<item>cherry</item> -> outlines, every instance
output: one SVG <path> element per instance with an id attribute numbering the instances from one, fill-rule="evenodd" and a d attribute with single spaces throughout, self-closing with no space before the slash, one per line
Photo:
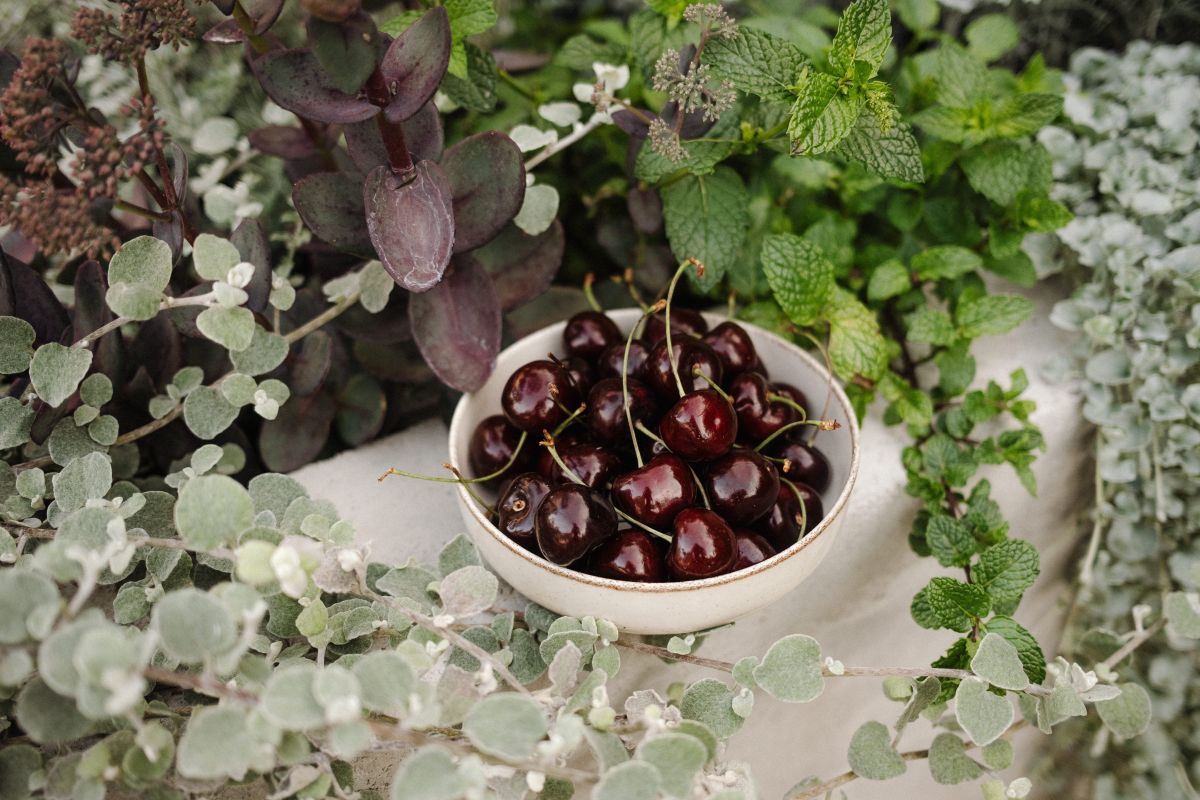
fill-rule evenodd
<path id="1" fill-rule="evenodd" d="M 576 313 L 569 319 L 563 331 L 563 341 L 568 354 L 580 357 L 593 363 L 611 345 L 623 342 L 623 338 L 616 324 L 607 316 L 600 311 L 587 310 Z"/>
<path id="2" fill-rule="evenodd" d="M 499 529 L 516 543 L 534 552 L 538 552 L 535 530 L 536 511 L 542 500 L 552 490 L 549 483 L 543 476 L 530 472 L 526 472 L 515 476 L 509 480 L 501 492 L 497 508 Z"/>
<path id="3" fill-rule="evenodd" d="M 597 363 L 597 371 L 601 378 L 606 377 L 621 378 L 625 352 L 625 344 L 621 343 L 610 347 L 603 352 Z M 649 357 L 649 348 L 640 341 L 635 340 L 630 343 L 629 354 L 629 377 L 647 383 L 649 374 L 647 364 Z"/>
<path id="4" fill-rule="evenodd" d="M 718 325 L 703 337 L 703 341 L 713 349 L 720 360 L 725 375 L 734 376 L 742 372 L 755 367 L 758 362 L 758 356 L 754 345 L 747 331 L 735 322 L 727 321 Z"/>
<path id="5" fill-rule="evenodd" d="M 493 415 L 482 420 L 475 429 L 469 442 L 468 459 L 472 473 L 476 476 L 489 475 L 499 470 L 509 462 L 519 443 L 521 431 L 511 425 L 503 415 Z M 482 484 L 494 488 L 510 475 L 525 471 L 534 465 L 536 458 L 536 449 L 531 441 L 524 446 L 506 475 L 499 476 Z"/>
<path id="6" fill-rule="evenodd" d="M 730 570 L 737 558 L 737 544 L 732 530 L 721 517 L 711 511 L 698 508 L 689 508 L 682 511 L 676 516 L 673 526 L 673 535 L 667 556 L 667 567 L 672 577 L 677 580 L 689 580 L 706 578 L 722 574 Z"/>
<path id="7" fill-rule="evenodd" d="M 750 449 L 734 449 L 709 465 L 704 480 L 706 491 L 713 510 L 732 525 L 739 526 L 749 524 L 766 513 L 776 501 L 780 486 L 778 471 L 772 462 L 760 454 Z"/>
<path id="8" fill-rule="evenodd" d="M 621 378 L 604 378 L 593 386 L 587 401 L 587 420 L 594 437 L 601 443 L 626 449 L 632 446 Z M 650 426 L 657 418 L 657 405 L 651 392 L 643 383 L 630 379 L 628 383 L 629 404 L 630 414 L 634 423 L 641 421 Z"/>
<path id="9" fill-rule="evenodd" d="M 738 419 L 732 407 L 719 393 L 711 389 L 705 389 L 688 393 L 674 404 L 660 422 L 660 435 L 669 449 L 685 460 L 712 460 L 728 452 L 736 439 L 738 430 Z"/>
<path id="10" fill-rule="evenodd" d="M 831 479 L 831 468 L 828 460 L 820 450 L 802 440 L 797 436 L 784 435 L 781 440 L 769 445 L 773 456 L 785 459 L 786 463 L 780 468 L 784 477 L 805 484 L 819 492 L 823 492 L 829 487 Z"/>
<path id="11" fill-rule="evenodd" d="M 708 388 L 709 382 L 692 371 L 698 365 L 702 372 L 720 385 L 723 375 L 721 362 L 716 352 L 702 341 L 675 338 L 674 333 L 672 347 L 685 392 Z M 664 339 L 651 350 L 647 364 L 650 385 L 660 397 L 667 401 L 678 399 L 679 393 Z"/>
<path id="12" fill-rule="evenodd" d="M 734 531 L 737 545 L 737 558 L 731 571 L 736 571 L 762 562 L 776 555 L 776 550 L 764 537 L 751 531 L 743 529 L 739 529 Z"/>
<path id="13" fill-rule="evenodd" d="M 793 385 L 786 383 L 778 382 L 771 385 L 771 392 L 785 397 L 806 410 L 806 414 L 811 409 L 808 399 L 804 393 Z M 764 378 L 767 373 L 763 372 Z"/>
<path id="14" fill-rule="evenodd" d="M 656 543 L 653 536 L 639 529 L 634 528 L 620 531 L 613 537 L 602 542 L 592 550 L 588 560 L 588 572 L 597 576 L 617 580 L 636 582 L 662 582 L 665 578 L 665 566 L 660 546 Z"/>
<path id="15" fill-rule="evenodd" d="M 617 517 L 611 505 L 601 494 L 579 484 L 568 484 L 551 490 L 537 508 L 535 519 L 535 533 L 537 542 L 544 557 L 555 564 L 568 565 L 576 561 L 596 545 L 614 535 L 617 529 Z"/>
<path id="16" fill-rule="evenodd" d="M 752 444 L 760 441 L 789 423 L 797 419 L 796 411 L 784 403 L 769 400 L 770 387 L 765 378 L 756 372 L 744 372 L 732 380 L 729 391 L 737 414 L 739 434 L 743 441 Z"/>
<path id="17" fill-rule="evenodd" d="M 790 485 L 786 482 L 781 485 L 776 502 L 756 526 L 761 534 L 780 552 L 794 544 L 817 525 L 823 516 L 823 510 L 819 495 L 809 487 L 798 483 Z M 804 502 L 803 511 L 800 501 L 791 486 L 795 486 Z M 805 523 L 802 530 L 801 521 Z"/>
<path id="18" fill-rule="evenodd" d="M 678 336 L 685 339 L 700 339 L 708 330 L 708 325 L 700 313 L 692 310 L 672 307 L 671 312 L 672 339 Z M 647 344 L 652 346 L 665 339 L 666 331 L 665 313 L 661 312 L 648 318 L 641 337 Z"/>
<path id="19" fill-rule="evenodd" d="M 585 396 L 595 382 L 595 370 L 591 363 L 578 356 L 572 356 L 565 361 L 564 365 L 570 377 L 572 383 L 580 396 Z"/>
<path id="20" fill-rule="evenodd" d="M 501 403 L 505 415 L 512 424 L 518 428 L 536 435 L 547 429 L 552 429 L 566 418 L 579 403 L 583 396 L 576 390 L 566 367 L 548 360 L 537 360 L 521 366 L 509 378 L 502 392 Z"/>
<path id="21" fill-rule="evenodd" d="M 687 466 L 678 456 L 668 453 L 653 456 L 646 465 L 617 477 L 612 483 L 612 498 L 616 507 L 643 524 L 656 528 L 664 528 L 670 525 L 678 513 L 692 505 L 695 499 L 695 485 Z"/>
<path id="22" fill-rule="evenodd" d="M 561 436 L 557 448 L 559 456 L 571 471 L 575 473 L 584 484 L 591 488 L 603 488 L 618 473 L 625 468 L 618 455 L 611 450 L 593 442 L 577 442 L 573 444 L 562 444 Z M 557 486 L 573 480 L 562 471 L 548 451 L 544 451 L 538 458 L 538 472 L 553 485 Z"/>

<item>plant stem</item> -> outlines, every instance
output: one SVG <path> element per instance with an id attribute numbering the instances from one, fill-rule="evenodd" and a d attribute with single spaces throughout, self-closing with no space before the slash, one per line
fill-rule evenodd
<path id="1" fill-rule="evenodd" d="M 759 452 L 773 441 L 786 432 L 793 429 L 804 426 L 813 426 L 820 430 L 835 430 L 841 426 L 836 420 L 816 420 L 803 419 L 786 424 L 763 439 L 754 449 Z"/>
<path id="2" fill-rule="evenodd" d="M 575 483 L 581 485 L 585 485 L 584 481 L 572 470 L 567 466 L 558 453 L 555 445 L 553 436 L 547 431 L 544 431 L 544 438 L 540 444 L 546 448 L 554 461 L 567 477 Z"/>
<path id="3" fill-rule="evenodd" d="M 637 331 L 647 317 L 661 309 L 662 300 L 645 311 L 631 329 L 627 337 L 623 355 L 621 376 L 624 411 L 632 442 L 638 468 L 643 467 L 644 463 L 636 433 L 637 429 L 641 424 L 640 419 L 636 427 L 633 420 L 628 388 L 629 358 L 632 341 Z M 590 285 L 585 281 L 585 288 Z"/>
<path id="4" fill-rule="evenodd" d="M 620 509 L 613 506 L 616 513 L 628 522 L 642 529 L 647 532 L 660 538 L 668 542 L 672 541 L 672 537 L 669 535 L 651 527 L 641 522 Z"/>
<path id="5" fill-rule="evenodd" d="M 544 148 L 525 162 L 525 170 L 528 172 L 549 158 L 573 144 L 604 123 L 599 120 L 594 119 L 581 126 L 565 137 Z"/>
<path id="6" fill-rule="evenodd" d="M 1162 617 L 1152 625 L 1134 636 L 1101 664 L 1106 668 L 1112 669 L 1148 640 L 1165 627 L 1167 621 L 1166 617 Z"/>
<path id="7" fill-rule="evenodd" d="M 704 267 L 701 262 L 693 258 L 689 258 L 684 261 L 675 272 L 669 285 L 666 300 L 665 323 L 665 338 L 668 358 L 680 398 L 685 392 L 678 370 L 678 362 L 673 349 L 671 325 L 671 311 L 674 292 L 679 281 L 689 265 L 695 265 L 698 277 L 703 275 Z"/>
<path id="8" fill-rule="evenodd" d="M 120 211 L 130 213 L 151 220 L 163 222 L 169 221 L 172 217 L 171 213 L 153 211 L 153 210 L 118 198 L 114 202 L 114 209 Z"/>
<path id="9" fill-rule="evenodd" d="M 406 144 L 402 127 L 400 123 L 389 120 L 385 109 L 391 100 L 392 96 L 380 69 L 376 67 L 367 80 L 366 91 L 368 99 L 382 110 L 376 116 L 377 125 L 381 135 L 393 174 L 403 183 L 411 181 L 415 175 L 415 168 L 409 151 Z"/>

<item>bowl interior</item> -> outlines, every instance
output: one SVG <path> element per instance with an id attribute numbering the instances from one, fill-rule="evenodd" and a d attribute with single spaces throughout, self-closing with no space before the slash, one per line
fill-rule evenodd
<path id="1" fill-rule="evenodd" d="M 789 549 L 764 562 L 733 574 L 743 576 L 762 571 L 814 541 L 845 503 L 858 470 L 858 427 L 851 405 L 841 388 L 819 361 L 806 351 L 761 328 L 739 321 L 750 335 L 772 381 L 792 384 L 808 397 L 812 418 L 836 419 L 842 425 L 838 430 L 817 432 L 813 442 L 830 461 L 831 485 L 821 494 L 826 520 Z M 565 323 L 557 323 L 526 336 L 501 352 L 493 375 L 478 391 L 462 396 L 452 418 L 449 440 L 450 464 L 468 474 L 468 448 L 471 435 L 480 421 L 491 415 L 501 413 L 500 396 L 507 379 L 515 369 L 528 362 L 545 358 L 548 352 L 563 356 L 562 331 Z M 485 530 L 509 549 L 542 566 L 549 572 L 594 585 L 638 591 L 655 592 L 721 582 L 730 576 L 720 576 L 696 581 L 656 584 L 634 584 L 602 578 L 553 564 L 512 542 L 479 512 L 474 516 Z M 630 308 L 606 311 L 624 333 L 640 318 L 640 310 Z M 725 320 L 724 316 L 705 313 L 710 328 Z M 460 502 L 478 509 L 464 489 L 459 487 Z M 495 500 L 495 492 L 477 490 L 489 503 Z M 538 446 L 531 435 L 525 446 Z"/>

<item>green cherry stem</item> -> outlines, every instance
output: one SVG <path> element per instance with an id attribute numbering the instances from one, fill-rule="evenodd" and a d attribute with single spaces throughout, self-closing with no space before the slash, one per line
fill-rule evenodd
<path id="1" fill-rule="evenodd" d="M 711 510 L 711 506 L 707 494 L 699 477 L 692 466 L 688 464 L 688 469 L 691 475 L 699 493 L 705 509 Z"/>
<path id="2" fill-rule="evenodd" d="M 552 458 L 567 477 L 577 484 L 582 485 L 586 485 L 582 479 L 574 471 L 569 468 L 561 458 L 556 449 L 553 435 L 548 431 L 543 431 L 544 439 L 539 443 L 544 447 L 546 447 Z"/>
<path id="3" fill-rule="evenodd" d="M 644 464 L 637 437 L 635 425 L 633 421 L 628 389 L 628 368 L 631 345 L 636 332 L 646 318 L 655 313 L 663 307 L 665 301 L 658 301 L 653 306 L 646 310 L 631 329 L 627 337 L 623 354 L 621 379 L 622 385 L 622 397 L 625 415 L 638 467 L 641 468 Z"/>
<path id="4" fill-rule="evenodd" d="M 692 371 L 693 375 L 700 377 L 707 383 L 711 389 L 715 391 L 728 402 L 731 408 L 734 404 L 732 399 L 728 394 L 718 383 L 705 373 L 699 364 L 695 364 Z"/>
<path id="5" fill-rule="evenodd" d="M 389 476 L 394 475 L 441 483 L 459 483 L 470 484 L 486 482 L 499 477 L 509 470 L 517 460 L 527 439 L 527 432 L 523 431 L 513 452 L 508 461 L 496 471 L 487 475 L 471 478 L 464 478 L 451 464 L 445 463 L 441 465 L 459 477 L 453 478 L 444 478 L 419 474 L 396 469 L 391 467 L 376 479 L 381 482 Z"/>
<path id="6" fill-rule="evenodd" d="M 781 435 L 789 430 L 803 426 L 812 426 L 820 430 L 826 431 L 835 430 L 841 427 L 840 423 L 835 420 L 811 420 L 805 419 L 790 423 L 781 427 L 777 430 L 762 440 L 753 450 L 759 452 Z"/>
<path id="7" fill-rule="evenodd" d="M 644 300 L 639 289 L 637 287 L 633 277 L 634 273 L 632 268 L 626 268 L 620 278 L 615 277 L 612 279 L 623 283 L 632 300 L 644 311 L 650 307 Z"/>
<path id="8" fill-rule="evenodd" d="M 704 270 L 704 264 L 695 258 L 689 258 L 680 265 L 673 277 L 669 285 L 666 301 L 665 336 L 668 358 L 680 397 L 684 396 L 685 392 L 679 373 L 677 359 L 674 354 L 671 329 L 671 309 L 674 292 L 679 281 L 689 266 L 695 265 L 697 277 L 703 276 Z"/>
<path id="9" fill-rule="evenodd" d="M 497 513 L 495 507 L 485 502 L 474 490 L 467 479 L 464 478 L 458 470 L 449 464 L 442 464 L 455 475 L 462 487 L 472 499 L 484 509 L 491 517 Z"/>
<path id="10" fill-rule="evenodd" d="M 767 399 L 772 402 L 779 402 L 790 407 L 801 415 L 801 420 L 807 420 L 807 410 L 801 405 L 790 398 L 783 395 L 772 393 L 767 393 Z"/>
<path id="11" fill-rule="evenodd" d="M 800 512 L 798 521 L 801 529 L 801 536 L 803 536 L 807 526 L 807 508 L 802 495 L 795 483 L 781 476 L 780 481 L 788 486 L 792 491 L 797 500 L 800 505 Z"/>
<path id="12" fill-rule="evenodd" d="M 669 450 L 664 440 L 647 427 L 642 421 L 638 421 L 635 426 L 639 431 L 651 439 Z"/>
<path id="13" fill-rule="evenodd" d="M 582 288 L 586 300 L 593 311 L 601 311 L 601 307 L 594 294 L 593 285 L 595 281 L 595 277 L 593 273 L 589 272 L 585 277 Z"/>
<path id="14" fill-rule="evenodd" d="M 642 529 L 651 534 L 669 542 L 672 541 L 672 537 L 645 524 L 637 520 L 625 512 L 614 506 L 616 513 L 628 522 Z"/>
<path id="15" fill-rule="evenodd" d="M 575 422 L 578 418 L 586 409 L 586 403 L 581 403 L 573 412 L 554 429 L 553 436 L 557 437 L 568 427 Z M 524 440 L 524 432 L 521 439 Z"/>

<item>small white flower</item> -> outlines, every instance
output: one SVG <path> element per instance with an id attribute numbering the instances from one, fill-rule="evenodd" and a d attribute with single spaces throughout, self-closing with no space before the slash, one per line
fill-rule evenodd
<path id="1" fill-rule="evenodd" d="M 1032 783 L 1027 777 L 1021 777 L 1012 781 L 1006 789 L 1005 796 L 1014 800 L 1020 800 L 1028 795 L 1032 788 Z"/>
<path id="2" fill-rule="evenodd" d="M 824 664 L 825 667 L 828 672 L 833 675 L 843 675 L 845 672 L 845 668 L 842 662 L 831 657 L 826 657 Z"/>
<path id="3" fill-rule="evenodd" d="M 248 262 L 243 261 L 237 264 L 229 270 L 226 277 L 226 281 L 230 286 L 240 289 L 244 288 L 248 285 L 254 274 L 255 266 Z"/>
<path id="4" fill-rule="evenodd" d="M 510 131 L 509 136 L 522 152 L 529 152 L 552 144 L 558 140 L 558 133 L 553 130 L 542 130 L 530 125 L 522 124 L 516 126 Z"/>
<path id="5" fill-rule="evenodd" d="M 277 417 L 279 409 L 279 402 L 268 396 L 264 390 L 258 389 L 253 396 L 255 412 L 262 417 L 269 420 L 273 420 Z"/>
<path id="6" fill-rule="evenodd" d="M 599 62 L 594 62 L 592 66 L 598 81 L 604 85 L 604 90 L 611 94 L 623 88 L 628 84 L 630 77 L 630 70 L 628 65 L 612 65 Z"/>
<path id="7" fill-rule="evenodd" d="M 348 573 L 355 572 L 364 566 L 362 555 L 358 550 L 352 549 L 344 549 L 337 552 L 337 559 L 339 566 L 343 571 Z"/>
<path id="8" fill-rule="evenodd" d="M 272 554 L 270 558 L 270 564 L 282 591 L 291 598 L 297 599 L 304 595 L 308 584 L 308 575 L 301 566 L 300 559 L 300 553 L 293 547 L 289 545 L 279 545 Z"/>
<path id="9" fill-rule="evenodd" d="M 556 102 L 540 105 L 537 110 L 539 116 L 551 123 L 560 127 L 570 127 L 581 120 L 582 110 L 576 103 L 565 102 Z"/>

